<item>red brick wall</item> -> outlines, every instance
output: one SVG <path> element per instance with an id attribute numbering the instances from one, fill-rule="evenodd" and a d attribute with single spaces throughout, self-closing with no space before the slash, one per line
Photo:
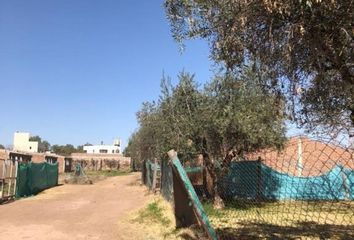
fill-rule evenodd
<path id="1" fill-rule="evenodd" d="M 58 155 L 57 162 L 58 160 L 58 163 L 59 173 L 63 173 L 64 171 L 64 163 L 65 165 L 64 161 L 65 157 L 63 156 Z"/>
<path id="2" fill-rule="evenodd" d="M 56 157 L 59 165 L 58 168 L 60 173 L 64 172 L 64 156 L 57 155 L 55 154 L 37 153 L 27 153 L 21 152 L 21 154 L 31 155 L 32 162 L 37 163 L 45 162 L 46 161 L 45 158 L 47 156 L 51 156 Z M 7 159 L 9 158 L 9 154 L 11 151 L 4 150 L 0 149 L 0 159 Z"/>
<path id="3" fill-rule="evenodd" d="M 40 163 L 45 162 L 45 155 L 40 153 L 33 153 L 32 156 L 32 162 L 35 163 Z"/>
<path id="4" fill-rule="evenodd" d="M 325 173 L 332 169 L 336 165 L 341 165 L 347 168 L 354 169 L 354 162 L 353 158 L 354 154 L 352 150 L 342 148 L 334 145 L 321 142 L 302 137 L 301 139 L 302 151 L 302 172 L 300 176 L 317 176 Z M 247 159 L 252 160 L 256 160 L 259 156 L 263 162 L 263 163 L 276 170 L 282 172 L 297 176 L 299 176 L 299 170 L 297 166 L 299 156 L 298 152 L 299 138 L 291 138 L 285 146 L 284 150 L 279 152 L 276 150 L 265 150 L 253 153 L 247 155 Z"/>
<path id="5" fill-rule="evenodd" d="M 56 154 L 38 153 L 32 153 L 32 161 L 33 163 L 37 163 L 46 162 L 46 156 L 51 156 L 57 158 L 58 166 L 59 173 L 65 172 L 64 171 L 64 156 L 56 155 Z"/>

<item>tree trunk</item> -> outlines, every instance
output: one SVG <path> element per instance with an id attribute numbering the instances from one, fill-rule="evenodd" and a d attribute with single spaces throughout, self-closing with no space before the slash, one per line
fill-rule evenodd
<path id="1" fill-rule="evenodd" d="M 209 193 L 211 196 L 213 200 L 213 204 L 215 209 L 223 209 L 225 206 L 223 199 L 220 196 L 219 190 L 218 187 L 218 176 L 217 171 L 214 164 L 209 157 L 208 154 L 203 154 L 204 159 L 206 166 L 207 172 L 209 173 L 212 180 L 212 192 Z"/>

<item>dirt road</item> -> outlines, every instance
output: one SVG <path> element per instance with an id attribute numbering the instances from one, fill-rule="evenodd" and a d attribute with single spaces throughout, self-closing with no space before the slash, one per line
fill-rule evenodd
<path id="1" fill-rule="evenodd" d="M 130 212 L 135 210 L 144 206 L 149 199 L 145 188 L 140 186 L 138 182 L 141 174 L 131 174 L 133 175 L 114 177 L 108 178 L 93 185 L 64 185 L 50 189 L 36 196 L 19 200 L 9 204 L 0 205 L 0 240 L 17 240 L 22 239 L 29 240 L 33 239 L 40 240 L 59 240 L 66 239 L 84 240 L 129 239 L 134 239 L 134 233 L 129 232 L 130 230 L 124 226 L 124 220 Z"/>

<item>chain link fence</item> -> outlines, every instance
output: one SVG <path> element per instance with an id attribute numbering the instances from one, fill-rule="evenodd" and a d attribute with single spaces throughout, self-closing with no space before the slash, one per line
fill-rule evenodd
<path id="1" fill-rule="evenodd" d="M 227 169 L 221 169 L 225 172 L 220 177 L 217 188 L 225 206 L 221 209 L 216 208 L 211 200 L 205 204 L 210 220 L 221 239 L 248 239 L 252 238 L 281 239 L 354 239 L 354 152 L 350 147 L 342 142 L 330 142 L 319 139 L 314 139 L 299 136 L 291 138 L 285 145 L 282 151 L 268 149 L 254 153 L 245 154 L 244 159 L 235 159 Z"/>
<path id="2" fill-rule="evenodd" d="M 231 162 L 215 161 L 208 165 L 200 155 L 192 159 L 185 159 L 181 161 L 206 212 L 212 226 L 216 231 L 219 239 L 354 239 L 354 152 L 348 140 L 332 141 L 301 136 L 296 136 L 289 139 L 282 150 L 266 149 L 252 153 L 248 153 L 241 157 L 234 158 Z M 161 161 L 161 195 L 173 204 L 173 181 L 171 167 L 168 161 Z M 151 163 L 145 165 L 151 170 L 145 183 L 150 187 L 152 182 Z"/>

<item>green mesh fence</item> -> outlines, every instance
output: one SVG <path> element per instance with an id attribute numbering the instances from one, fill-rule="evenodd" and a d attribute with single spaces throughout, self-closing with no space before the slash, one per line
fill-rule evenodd
<path id="1" fill-rule="evenodd" d="M 176 218 L 188 220 L 190 209 L 184 205 L 186 199 L 177 198 L 176 195 L 182 196 L 185 189 L 193 191 L 193 199 L 197 194 L 211 226 L 216 232 L 218 239 L 354 239 L 354 145 L 348 146 L 348 141 L 339 139 L 334 140 L 314 137 L 294 136 L 286 141 L 283 150 L 268 148 L 234 157 L 230 162 L 225 160 L 208 162 L 200 161 L 198 157 L 181 161 L 178 168 L 185 173 L 183 179 L 189 181 L 187 189 L 183 184 L 176 185 L 176 179 L 171 161 L 161 161 L 161 195 L 174 205 Z M 146 168 L 151 169 L 149 163 Z"/>
<path id="2" fill-rule="evenodd" d="M 157 171 L 161 171 L 161 167 L 158 163 L 156 164 L 149 160 L 145 160 L 144 163 L 144 165 L 142 173 L 142 179 L 144 184 L 151 189 L 153 184 L 153 174 L 156 167 Z"/>
<path id="3" fill-rule="evenodd" d="M 167 160 L 161 162 L 161 194 L 167 201 L 172 202 L 173 202 L 173 181 L 172 170 L 171 166 Z M 201 191 L 204 186 L 203 185 L 203 173 L 204 167 L 202 166 L 196 166 L 192 167 L 184 167 L 184 169 L 188 175 L 198 195 L 202 196 L 203 195 L 203 191 Z"/>
<path id="4" fill-rule="evenodd" d="M 50 164 L 45 162 L 43 163 L 20 163 L 18 168 L 17 185 L 16 198 L 28 196 L 39 193 L 39 192 L 54 186 L 58 185 L 58 163 Z"/>
<path id="5" fill-rule="evenodd" d="M 173 181 L 172 170 L 171 165 L 167 162 L 169 161 L 162 161 L 161 164 L 161 193 L 162 195 L 167 201 L 172 202 L 173 200 Z"/>

